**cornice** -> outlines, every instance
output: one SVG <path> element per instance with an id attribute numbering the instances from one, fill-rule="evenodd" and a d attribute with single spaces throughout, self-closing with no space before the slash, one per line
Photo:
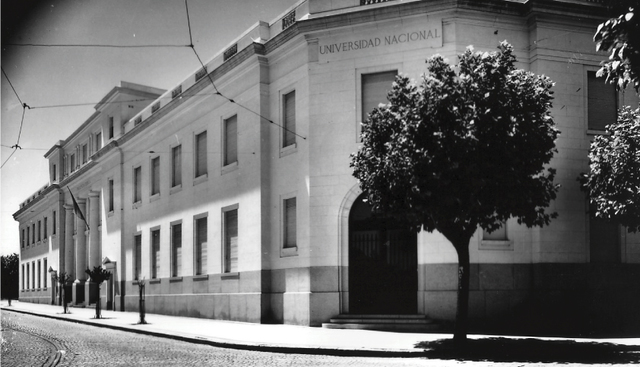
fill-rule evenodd
<path id="1" fill-rule="evenodd" d="M 58 190 L 60 186 L 59 184 L 51 184 L 46 188 L 37 196 L 33 200 L 26 204 L 21 208 L 13 214 L 14 220 L 18 221 L 17 217 L 31 208 L 37 204 L 43 201 L 45 197 L 47 197 L 49 193 L 55 190 Z"/>

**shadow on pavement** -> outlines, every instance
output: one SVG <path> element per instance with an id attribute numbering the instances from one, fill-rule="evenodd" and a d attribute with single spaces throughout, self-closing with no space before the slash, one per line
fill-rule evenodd
<path id="1" fill-rule="evenodd" d="M 466 350 L 462 352 L 453 351 L 453 339 L 442 339 L 433 341 L 416 343 L 416 348 L 424 348 L 426 357 L 436 359 L 449 359 L 479 361 L 510 362 L 526 362 L 541 363 L 548 362 L 571 363 L 603 363 L 607 364 L 630 363 L 640 363 L 640 346 L 631 346 L 611 343 L 583 342 L 560 340 L 544 340 L 531 338 L 523 339 L 497 338 L 469 339 Z"/>

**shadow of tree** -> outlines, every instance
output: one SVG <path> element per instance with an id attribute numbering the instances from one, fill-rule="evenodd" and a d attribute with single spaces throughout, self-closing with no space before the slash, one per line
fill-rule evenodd
<path id="1" fill-rule="evenodd" d="M 601 363 L 608 364 L 631 363 L 640 363 L 640 346 L 632 346 L 610 343 L 568 341 L 564 340 L 544 340 L 531 338 L 519 339 L 493 337 L 495 338 L 469 339 L 466 350 L 460 352 L 453 350 L 453 339 L 442 339 L 433 341 L 416 343 L 416 348 L 423 348 L 427 358 L 504 362 L 524 362 L 543 363 L 548 362 L 571 363 Z"/>

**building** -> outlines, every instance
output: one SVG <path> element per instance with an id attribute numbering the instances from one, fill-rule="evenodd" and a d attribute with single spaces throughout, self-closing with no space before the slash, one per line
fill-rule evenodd
<path id="1" fill-rule="evenodd" d="M 88 287 L 83 269 L 102 264 L 114 274 L 102 294 L 109 310 L 137 310 L 138 284 L 145 280 L 147 312 L 244 321 L 319 325 L 340 314 L 421 314 L 439 320 L 454 320 L 457 259 L 453 247 L 438 233 L 411 234 L 395 224 L 383 228 L 363 201 L 349 167 L 349 155 L 358 149 L 360 121 L 384 98 L 396 73 L 404 73 L 416 78 L 426 71 L 425 59 L 438 52 L 453 61 L 468 45 L 491 52 L 504 38 L 514 45 L 520 68 L 547 75 L 556 82 L 553 115 L 561 133 L 552 163 L 562 188 L 551 209 L 560 214 L 548 227 L 529 229 L 509 219 L 501 231 L 488 234 L 479 228 L 470 244 L 472 268 L 469 317 L 480 327 L 508 327 L 513 320 L 526 330 L 553 332 L 601 332 L 637 330 L 640 325 L 640 285 L 640 236 L 629 234 L 621 227 L 589 218 L 586 196 L 579 189 L 576 177 L 588 169 L 587 153 L 590 140 L 614 119 L 617 104 L 639 104 L 635 93 L 619 93 L 594 77 L 604 54 L 597 54 L 591 36 L 605 13 L 600 1 L 424 0 L 420 1 L 302 0 L 271 23 L 258 22 L 192 75 L 168 92 L 124 82 L 107 94 L 87 121 L 47 153 L 51 177 L 49 184 L 22 204 L 13 217 L 21 223 L 21 301 L 60 302 L 49 275 L 64 270 L 76 279 L 66 296 L 76 306 L 95 302 L 96 292 Z M 86 217 L 86 222 L 75 215 L 71 192 Z"/>

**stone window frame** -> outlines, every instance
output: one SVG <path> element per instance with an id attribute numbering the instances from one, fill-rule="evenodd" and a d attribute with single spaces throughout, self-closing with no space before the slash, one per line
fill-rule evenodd
<path id="1" fill-rule="evenodd" d="M 361 115 L 362 117 L 362 76 L 368 74 L 396 71 L 396 74 L 401 74 L 403 71 L 403 62 L 394 62 L 396 63 L 391 63 L 366 67 L 360 67 L 355 69 L 355 104 L 356 108 L 355 123 L 356 123 L 355 130 L 355 143 L 361 143 L 360 137 L 362 120 Z"/>

